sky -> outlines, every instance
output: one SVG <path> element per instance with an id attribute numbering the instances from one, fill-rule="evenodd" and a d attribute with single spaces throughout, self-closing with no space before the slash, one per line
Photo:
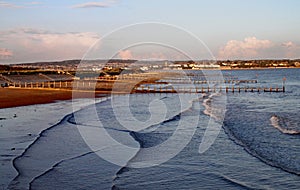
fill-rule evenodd
<path id="1" fill-rule="evenodd" d="M 300 0 L 249 0 L 245 1 L 237 0 L 137 0 L 104 0 L 100 1 L 94 0 L 61 0 L 57 1 L 51 0 L 40 1 L 24 0 L 0 0 L 0 63 L 16 63 L 72 59 L 97 58 L 113 57 L 127 59 L 133 58 L 144 59 L 181 59 L 185 57 L 190 57 L 200 59 L 265 59 L 300 58 Z"/>

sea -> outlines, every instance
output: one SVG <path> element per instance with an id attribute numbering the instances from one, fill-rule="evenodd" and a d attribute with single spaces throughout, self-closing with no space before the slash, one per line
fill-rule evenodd
<path id="1" fill-rule="evenodd" d="M 300 69 L 254 69 L 250 70 L 236 70 L 220 71 L 225 80 L 236 81 L 222 84 L 212 81 L 211 86 L 216 88 L 228 86 L 229 89 L 238 87 L 285 88 L 285 92 L 254 92 L 241 90 L 241 92 L 214 91 L 203 93 L 152 93 L 117 95 L 91 100 L 62 101 L 51 104 L 37 105 L 0 110 L 1 117 L 0 140 L 1 185 L 2 189 L 117 189 L 300 189 L 300 119 L 299 115 L 300 101 Z M 198 74 L 202 71 L 186 71 L 191 81 L 209 77 L 209 73 Z M 258 83 L 243 83 L 244 80 L 254 80 Z"/>

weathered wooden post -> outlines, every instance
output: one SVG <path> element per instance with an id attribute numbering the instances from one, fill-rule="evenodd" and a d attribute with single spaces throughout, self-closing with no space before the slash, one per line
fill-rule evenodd
<path id="1" fill-rule="evenodd" d="M 286 77 L 284 77 L 283 80 L 283 86 L 282 91 L 285 92 L 285 87 Z"/>

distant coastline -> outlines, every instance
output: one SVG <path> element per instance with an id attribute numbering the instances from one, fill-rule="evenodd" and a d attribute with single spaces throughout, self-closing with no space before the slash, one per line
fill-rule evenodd
<path id="1" fill-rule="evenodd" d="M 167 61 L 153 61 L 151 62 L 143 61 L 136 64 L 136 60 L 94 60 L 86 61 L 85 64 L 79 66 L 81 60 L 69 60 L 58 62 L 45 62 L 21 64 L 4 65 L 0 65 L 0 109 L 3 108 L 49 103 L 59 100 L 68 100 L 72 99 L 73 86 L 75 85 L 74 80 L 81 84 L 85 83 L 86 87 L 91 88 L 90 84 L 96 84 L 94 91 L 78 92 L 78 98 L 94 98 L 100 96 L 106 96 L 110 94 L 116 80 L 118 81 L 120 91 L 113 93 L 123 93 L 125 88 L 129 93 L 134 84 L 144 82 L 150 83 L 167 76 L 170 71 L 183 70 L 200 70 L 204 69 L 221 70 L 251 70 L 274 69 L 291 69 L 300 68 L 300 60 L 261 60 L 239 61 L 221 61 L 215 62 L 206 60 L 197 62 L 191 61 L 177 61 L 173 62 Z M 145 76 L 148 72 L 148 76 L 141 80 Z M 262 66 L 257 66 L 258 63 Z M 218 63 L 217 65 L 212 63 Z"/>
<path id="2" fill-rule="evenodd" d="M 145 71 L 152 70 L 186 70 L 193 69 L 197 70 L 206 69 L 219 69 L 224 70 L 247 69 L 267 69 L 274 68 L 272 69 L 283 68 L 300 68 L 300 59 L 269 59 L 247 60 L 176 60 L 172 61 L 168 60 L 159 60 L 155 61 L 151 60 L 138 60 L 130 59 L 126 60 L 122 59 L 111 59 L 107 60 L 103 59 L 91 60 L 82 60 L 77 59 L 73 60 L 55 61 L 37 62 L 29 63 L 7 64 L 0 64 L 0 74 L 12 72 L 26 72 L 28 73 L 36 71 L 37 72 L 45 71 L 60 72 L 66 72 L 73 73 L 79 70 L 92 71 L 98 72 L 103 71 L 111 75 L 116 75 L 125 70 L 131 72 L 129 71 L 135 70 Z"/>

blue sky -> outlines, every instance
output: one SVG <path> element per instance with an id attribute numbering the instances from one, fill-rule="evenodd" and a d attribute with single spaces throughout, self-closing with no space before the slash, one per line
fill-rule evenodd
<path id="1" fill-rule="evenodd" d="M 274 58 L 300 58 L 300 14 L 298 10 L 300 6 L 300 1 L 294 0 L 251 0 L 246 1 L 236 0 L 189 0 L 185 1 L 179 0 L 113 0 L 93 1 L 77 0 L 70 1 L 64 0 L 57 1 L 49 0 L 42 1 L 18 0 L 0 0 L 0 63 L 23 62 L 49 60 L 57 60 L 77 58 L 81 58 L 95 41 L 114 30 L 127 25 L 144 22 L 157 22 L 170 24 L 184 29 L 192 33 L 203 41 L 216 59 L 251 59 Z M 143 57 L 132 50 L 126 50 L 129 57 L 120 57 L 125 58 Z M 174 39 L 180 47 L 181 39 L 174 35 Z M 102 47 L 112 46 L 119 42 L 111 42 Z M 151 33 L 151 29 L 143 33 Z M 151 54 L 155 59 L 155 53 Z M 160 36 L 161 40 L 165 36 Z"/>

